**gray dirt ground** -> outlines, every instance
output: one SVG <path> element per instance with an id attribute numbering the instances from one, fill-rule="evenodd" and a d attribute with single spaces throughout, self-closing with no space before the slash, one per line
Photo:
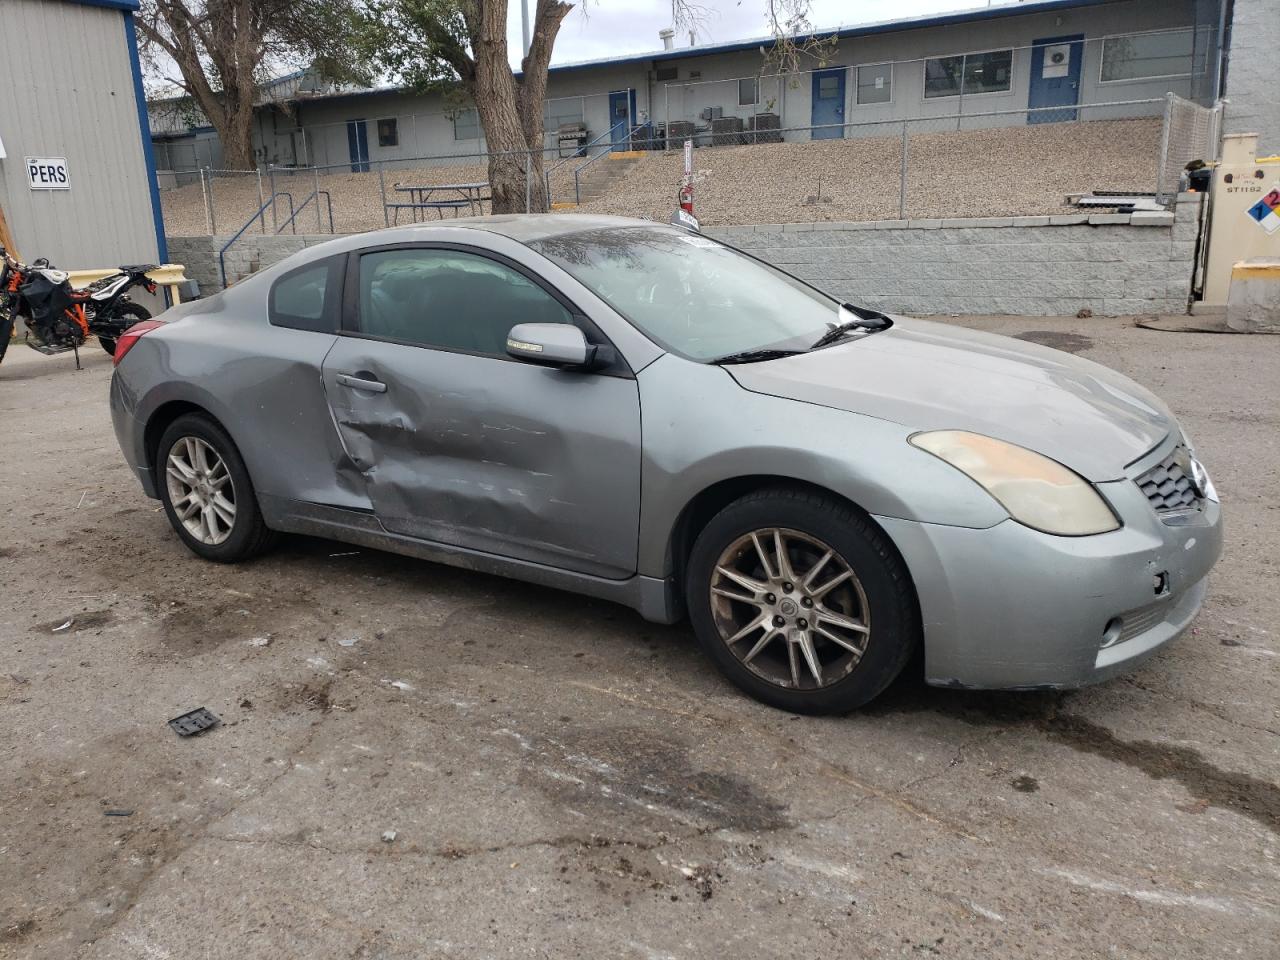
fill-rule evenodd
<path id="1" fill-rule="evenodd" d="M 1280 338 L 1153 333 L 1121 320 L 993 319 L 964 322 L 1062 345 L 1127 372 L 1168 398 L 1195 438 L 1227 504 L 1228 544 L 1195 630 L 1130 677 L 1071 695 L 964 694 L 930 689 L 908 676 L 868 711 L 841 719 L 800 719 L 750 702 L 725 684 L 696 651 L 687 627 L 654 627 L 623 608 L 417 561 L 298 539 L 250 566 L 215 567 L 188 555 L 129 475 L 115 446 L 106 409 L 107 357 L 89 354 L 85 371 L 16 346 L 0 368 L 0 584 L 0 957 L 47 958 L 774 957 L 1274 957 L 1280 931 L 1280 717 L 1277 712 L 1280 508 Z M 223 727 L 186 741 L 170 733 L 164 720 L 201 704 L 223 717 Z"/>

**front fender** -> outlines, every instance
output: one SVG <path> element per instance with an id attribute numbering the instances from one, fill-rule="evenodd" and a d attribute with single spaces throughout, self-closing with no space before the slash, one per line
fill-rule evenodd
<path id="1" fill-rule="evenodd" d="M 895 422 L 745 390 L 721 367 L 689 362 L 668 353 L 639 374 L 643 418 L 642 498 L 638 572 L 657 578 L 671 575 L 670 542 L 683 509 L 700 493 L 721 482 L 741 477 L 767 475 L 800 481 L 828 489 L 874 515 L 978 529 L 990 528 L 1008 517 L 997 502 L 952 467 L 906 442 L 913 429 Z"/>

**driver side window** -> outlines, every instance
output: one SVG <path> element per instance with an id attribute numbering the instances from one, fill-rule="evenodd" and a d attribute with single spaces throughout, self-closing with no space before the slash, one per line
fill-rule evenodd
<path id="1" fill-rule="evenodd" d="M 518 323 L 573 323 L 572 313 L 540 286 L 505 264 L 472 253 L 442 249 L 399 249 L 362 254 L 359 265 L 359 328 L 364 334 L 426 347 L 505 357 L 507 334 Z"/>

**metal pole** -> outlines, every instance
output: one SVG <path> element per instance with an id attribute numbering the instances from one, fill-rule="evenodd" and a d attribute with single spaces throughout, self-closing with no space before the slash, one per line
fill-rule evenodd
<path id="1" fill-rule="evenodd" d="M 669 91 L 670 84 L 665 82 L 664 87 L 664 151 L 669 151 L 671 137 L 670 130 Z"/>
<path id="2" fill-rule="evenodd" d="M 379 176 L 380 191 L 381 199 L 384 211 L 384 226 L 391 226 L 389 213 L 386 202 L 384 167 L 380 165 L 378 170 Z"/>
<path id="3" fill-rule="evenodd" d="M 1171 132 L 1172 116 L 1174 97 L 1173 92 L 1167 92 L 1166 97 L 1165 108 L 1163 120 L 1160 151 L 1157 160 L 1157 177 L 1155 193 L 1155 198 L 1158 203 L 1164 203 L 1163 188 L 1166 162 L 1167 162 Z"/>
<path id="4" fill-rule="evenodd" d="M 265 199 L 263 191 L 263 187 L 262 172 L 260 168 L 256 168 L 257 184 L 259 203 L 259 216 L 262 233 L 266 234 L 265 219 L 265 213 L 263 210 L 265 203 Z"/>
<path id="5" fill-rule="evenodd" d="M 213 185 L 213 171 L 208 169 L 209 201 L 209 215 L 211 235 L 216 235 L 216 212 L 215 195 Z"/>
<path id="6" fill-rule="evenodd" d="M 206 225 L 210 235 L 214 235 L 208 184 L 207 186 L 205 175 L 205 168 L 201 167 L 199 173 L 202 190 L 202 197 L 204 201 L 206 216 Z"/>
<path id="7" fill-rule="evenodd" d="M 276 207 L 275 169 L 274 164 L 268 164 L 268 170 L 269 186 L 271 193 L 271 208 L 273 223 L 273 233 L 278 231 L 278 219 Z"/>
<path id="8" fill-rule="evenodd" d="M 526 204 L 525 213 L 532 213 L 531 204 L 532 199 L 531 186 L 532 151 L 526 153 L 525 169 L 526 181 Z"/>
<path id="9" fill-rule="evenodd" d="M 962 66 L 960 78 L 960 87 L 957 114 L 957 131 L 961 130 L 961 117 L 963 113 L 963 107 L 965 84 L 967 65 L 967 54 L 962 56 Z"/>
<path id="10" fill-rule="evenodd" d="M 531 44 L 531 39 L 530 22 L 528 4 L 528 0 L 521 0 L 522 24 L 523 56 L 527 58 Z"/>
<path id="11" fill-rule="evenodd" d="M 899 219 L 907 220 L 907 189 L 908 167 L 908 122 L 904 120 L 902 126 L 901 151 L 900 184 Z"/>
<path id="12" fill-rule="evenodd" d="M 315 202 L 316 221 L 317 223 L 316 232 L 320 234 L 323 230 L 320 209 L 320 196 L 319 192 L 320 188 L 319 175 L 318 167 L 313 167 L 314 185 L 313 197 Z"/>

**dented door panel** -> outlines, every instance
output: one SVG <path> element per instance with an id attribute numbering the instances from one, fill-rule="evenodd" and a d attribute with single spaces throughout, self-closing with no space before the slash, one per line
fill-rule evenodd
<path id="1" fill-rule="evenodd" d="M 390 532 L 601 576 L 621 578 L 635 573 L 639 515 L 640 417 L 638 390 L 635 379 L 563 371 L 494 358 L 352 337 L 341 337 L 324 362 L 324 387 L 349 466 L 362 474 L 376 517 Z M 384 392 L 361 388 L 359 381 L 386 386 Z"/>

